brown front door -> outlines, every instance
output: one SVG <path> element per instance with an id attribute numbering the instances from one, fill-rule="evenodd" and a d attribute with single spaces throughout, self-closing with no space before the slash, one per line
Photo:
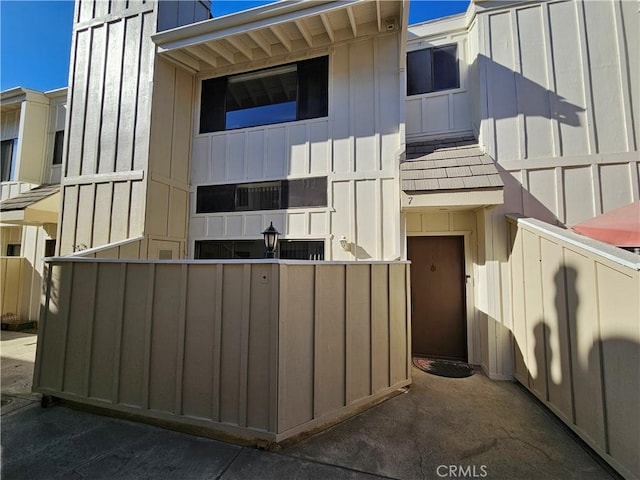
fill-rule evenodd
<path id="1" fill-rule="evenodd" d="M 413 354 L 467 361 L 467 353 L 464 258 L 464 242 L 462 236 L 442 236 L 424 237 L 408 237 L 408 257 L 411 263 L 412 331 L 412 346 Z"/>

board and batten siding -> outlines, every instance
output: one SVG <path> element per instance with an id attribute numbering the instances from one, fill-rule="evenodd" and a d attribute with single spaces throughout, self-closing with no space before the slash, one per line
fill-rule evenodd
<path id="1" fill-rule="evenodd" d="M 469 74 L 478 80 L 471 88 L 479 101 L 472 104 L 479 142 L 496 161 L 504 182 L 504 205 L 479 213 L 479 247 L 486 259 L 478 281 L 488 286 L 477 300 L 487 324 L 482 363 L 495 378 L 509 378 L 513 375 L 512 328 L 511 295 L 507 288 L 509 276 L 508 261 L 510 253 L 505 214 L 517 213 L 553 224 L 570 226 L 640 198 L 637 118 L 639 113 L 640 69 L 639 19 L 636 2 L 567 0 L 524 4 L 506 8 L 478 7 L 478 13 L 469 31 L 469 49 L 475 59 Z"/>
<path id="2" fill-rule="evenodd" d="M 408 42 L 407 51 L 411 51 L 456 44 L 457 48 L 460 84 L 459 88 L 408 96 L 405 101 L 406 119 L 406 134 L 407 142 L 436 137 L 469 135 L 472 131 L 471 97 L 469 89 L 469 56 L 467 36 L 467 32 L 464 30 L 443 34 L 430 35 L 413 39 Z M 421 25 L 410 29 L 411 36 L 418 36 L 422 33 Z"/>
<path id="3" fill-rule="evenodd" d="M 399 70 L 400 36 L 394 32 L 335 46 L 329 52 L 329 117 L 206 134 L 194 135 L 191 168 L 191 196 L 189 248 L 193 250 L 194 240 L 221 239 L 261 238 L 260 232 L 271 222 L 286 238 L 305 239 L 326 239 L 325 258 L 338 260 L 361 259 L 392 259 L 400 257 L 398 169 L 403 121 L 400 106 L 404 77 Z M 195 196 L 198 185 L 252 182 L 273 179 L 313 177 L 328 176 L 328 207 L 279 211 L 218 214 L 195 214 Z M 343 234 L 353 245 L 352 254 L 341 249 L 338 240 Z"/>
<path id="4" fill-rule="evenodd" d="M 480 95 L 486 90 L 486 106 L 480 110 L 480 137 L 487 150 L 522 188 L 507 199 L 511 210 L 551 222 L 572 225 L 640 198 L 638 145 L 640 138 L 638 119 L 640 112 L 640 28 L 637 2 L 610 0 L 593 1 L 571 0 L 541 3 L 503 10 L 492 11 L 478 19 L 483 35 L 474 36 L 481 79 Z"/>
<path id="5" fill-rule="evenodd" d="M 47 395 L 169 422 L 182 428 L 199 427 L 198 433 L 216 432 L 253 442 L 257 439 L 277 442 L 306 431 L 322 427 L 368 407 L 411 383 L 409 284 L 408 262 L 347 263 L 258 261 L 254 262 L 135 261 L 59 258 L 48 263 L 47 284 L 34 378 L 34 389 Z"/>
<path id="6" fill-rule="evenodd" d="M 508 287 L 512 292 L 515 378 L 533 393 L 620 473 L 627 479 L 637 478 L 640 471 L 638 444 L 640 437 L 640 308 L 639 300 L 640 278 L 638 256 L 613 247 L 604 248 L 596 242 L 580 235 L 527 218 L 510 218 L 509 224 L 512 253 L 509 262 L 511 279 Z"/>
<path id="7" fill-rule="evenodd" d="M 155 30 L 156 15 L 153 2 L 89 1 L 83 0 L 76 3 L 68 97 L 67 134 L 65 140 L 62 213 L 58 246 L 58 253 L 64 255 L 74 251 L 141 235 L 144 229 L 149 148 L 150 112 L 155 49 L 150 36 Z"/>

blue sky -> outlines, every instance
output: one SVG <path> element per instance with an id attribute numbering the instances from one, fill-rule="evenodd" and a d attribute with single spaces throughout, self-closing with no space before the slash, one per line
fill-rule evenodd
<path id="1" fill-rule="evenodd" d="M 67 86 L 71 39 L 73 8 L 73 1 L 53 0 L 44 1 L 0 0 L 0 91 L 18 86 L 45 91 Z M 469 0 L 410 0 L 409 24 L 412 24 L 465 11 Z M 220 16 L 272 2 L 268 1 L 247 1 L 213 0 L 213 15 Z"/>

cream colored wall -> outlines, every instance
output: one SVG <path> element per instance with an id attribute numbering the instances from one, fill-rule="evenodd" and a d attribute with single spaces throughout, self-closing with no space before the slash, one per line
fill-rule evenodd
<path id="1" fill-rule="evenodd" d="M 73 34 L 67 124 L 63 181 L 63 194 L 58 251 L 62 256 L 80 248 L 89 248 L 142 235 L 144 231 L 147 194 L 152 83 L 154 71 L 154 46 L 150 37 L 155 30 L 155 3 L 135 2 L 108 2 L 83 0 L 76 2 L 74 30 Z"/>
<path id="2" fill-rule="evenodd" d="M 254 443 L 256 439 L 280 441 L 304 431 L 325 426 L 375 402 L 410 383 L 408 284 L 407 263 L 341 264 L 281 262 L 160 262 L 65 259 L 52 261 L 34 376 L 34 391 L 84 403 L 172 422 L 178 427 L 200 427 L 199 433 L 226 434 Z"/>
<path id="3" fill-rule="evenodd" d="M 478 43 L 481 95 L 486 88 L 486 105 L 481 113 L 481 142 L 505 171 L 506 180 L 522 185 L 509 199 L 509 209 L 550 222 L 571 225 L 640 198 L 638 145 L 640 134 L 634 121 L 640 112 L 640 101 L 635 93 L 640 91 L 640 24 L 636 4 L 614 0 L 590 1 L 575 0 L 567 2 L 549 2 L 493 11 L 480 15 Z"/>
<path id="4" fill-rule="evenodd" d="M 187 219 L 189 204 L 189 161 L 191 154 L 192 126 L 194 95 L 194 79 L 193 75 L 177 68 L 161 59 L 157 59 L 154 75 L 149 163 L 148 202 L 145 216 L 146 220 L 145 232 L 151 237 L 149 258 L 158 258 L 157 251 L 168 247 L 175 252 L 174 259 L 186 257 L 185 247 L 187 234 Z"/>
<path id="5" fill-rule="evenodd" d="M 504 204 L 482 214 L 485 267 L 479 274 L 478 282 L 486 287 L 477 301 L 485 305 L 486 339 L 483 362 L 495 378 L 509 378 L 513 372 L 513 360 L 510 346 L 513 321 L 510 312 L 511 293 L 505 288 L 509 278 L 508 260 L 510 253 L 505 214 L 519 213 L 551 223 L 569 226 L 640 198 L 638 144 L 640 137 L 635 123 L 640 107 L 636 92 L 640 90 L 639 16 L 633 2 L 572 0 L 565 2 L 545 2 L 497 8 L 493 5 L 475 4 L 478 13 L 469 28 L 469 50 L 474 61 L 468 68 L 473 81 L 473 120 L 480 142 L 496 160 L 504 182 Z"/>
<path id="6" fill-rule="evenodd" d="M 20 108 L 19 108 L 8 111 L 3 110 L 0 114 L 0 140 L 7 140 L 17 138 L 19 133 L 20 121 Z"/>
<path id="7" fill-rule="evenodd" d="M 16 313 L 21 321 L 37 321 L 39 316 L 42 292 L 42 281 L 44 270 L 43 260 L 46 240 L 55 238 L 55 224 L 46 224 L 42 226 L 2 227 L 0 231 L 2 254 L 6 253 L 6 244 L 11 243 L 21 243 L 20 257 L 3 257 L 2 262 L 3 271 L 0 280 L 2 284 L 2 313 Z"/>
<path id="8" fill-rule="evenodd" d="M 478 238 L 477 214 L 473 211 L 452 211 L 446 212 L 431 210 L 404 214 L 407 236 L 464 236 L 465 275 L 469 275 L 469 279 L 466 283 L 466 308 L 467 341 L 468 361 L 473 364 L 482 365 L 488 371 L 483 363 L 481 338 L 484 318 L 481 305 L 477 304 L 478 293 L 484 287 L 476 281 L 484 265 L 480 262 L 481 247 Z"/>
<path id="9" fill-rule="evenodd" d="M 45 183 L 55 184 L 60 183 L 62 175 L 62 165 L 53 165 L 53 157 L 56 131 L 65 130 L 65 123 L 67 110 L 66 101 L 66 95 L 54 98 L 50 100 L 47 145 L 45 156 Z"/>
<path id="10" fill-rule="evenodd" d="M 261 238 L 260 232 L 272 222 L 285 238 L 326 240 L 325 258 L 340 260 L 392 259 L 400 257 L 398 168 L 403 122 L 400 105 L 404 89 L 404 78 L 399 69 L 400 36 L 394 32 L 336 46 L 329 51 L 317 51 L 318 55 L 329 54 L 329 117 L 194 136 L 191 169 L 191 194 L 189 248 L 193 248 L 194 241 L 210 238 Z M 198 185 L 243 182 L 328 175 L 328 208 L 220 214 L 195 214 L 195 193 Z M 338 240 L 343 235 L 355 246 L 352 254 L 341 249 Z M 288 57 L 274 60 L 281 63 L 297 60 Z M 199 92 L 195 101 L 199 105 Z"/>
<path id="11" fill-rule="evenodd" d="M 19 139 L 18 144 L 18 151 L 16 159 L 16 180 L 28 183 L 40 184 L 44 182 L 45 168 L 45 154 L 47 147 L 47 140 L 49 108 L 47 99 L 43 97 L 44 103 L 33 101 L 24 101 L 21 110 Z"/>
<path id="12" fill-rule="evenodd" d="M 605 246 L 581 236 L 532 219 L 510 221 L 511 256 L 509 262 L 510 282 L 507 286 L 512 292 L 511 314 L 513 318 L 515 377 L 547 405 L 582 438 L 626 478 L 636 478 L 640 468 L 640 459 L 637 454 L 640 431 L 640 344 L 640 257 L 614 247 Z"/>

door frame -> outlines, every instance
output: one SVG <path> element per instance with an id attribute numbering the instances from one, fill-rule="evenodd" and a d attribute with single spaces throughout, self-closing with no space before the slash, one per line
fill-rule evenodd
<path id="1" fill-rule="evenodd" d="M 406 232 L 405 249 L 408 261 L 408 237 L 430 237 L 459 236 L 463 237 L 463 246 L 465 285 L 465 303 L 467 354 L 467 362 L 474 364 L 481 364 L 481 358 L 476 358 L 480 353 L 481 346 L 479 333 L 475 319 L 475 305 L 474 292 L 475 288 L 474 261 L 474 251 L 471 244 L 472 231 L 460 230 L 453 230 L 449 231 L 421 232 Z"/>

